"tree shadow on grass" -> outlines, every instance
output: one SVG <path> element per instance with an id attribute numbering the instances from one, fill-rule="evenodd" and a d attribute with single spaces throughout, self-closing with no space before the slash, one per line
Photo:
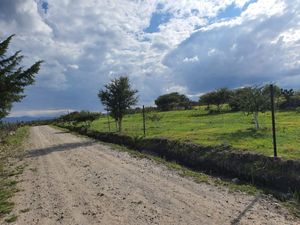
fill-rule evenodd
<path id="1" fill-rule="evenodd" d="M 33 149 L 28 152 L 28 156 L 26 157 L 36 157 L 46 155 L 51 153 L 54 152 L 66 151 L 73 150 L 77 149 L 81 147 L 86 147 L 94 145 L 97 142 L 93 141 L 86 141 L 84 142 L 68 143 L 51 146 L 44 148 Z"/>
<path id="2" fill-rule="evenodd" d="M 264 128 L 257 130 L 256 130 L 252 128 L 247 128 L 249 129 L 242 130 L 238 130 L 234 132 L 229 133 L 225 133 L 218 135 L 218 139 L 232 141 L 238 141 L 240 140 L 249 138 L 254 139 L 263 139 L 269 137 L 269 129 L 265 128 Z"/>
<path id="3" fill-rule="evenodd" d="M 188 117 L 214 117 L 214 116 L 216 117 L 222 115 L 234 113 L 236 112 L 227 111 L 223 111 L 219 112 L 215 111 L 209 113 L 209 112 L 204 113 L 195 111 L 188 115 Z"/>

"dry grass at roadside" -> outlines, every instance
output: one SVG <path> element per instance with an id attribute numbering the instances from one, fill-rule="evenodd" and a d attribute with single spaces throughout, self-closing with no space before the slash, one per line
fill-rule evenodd
<path id="1" fill-rule="evenodd" d="M 28 135 L 28 127 L 20 127 L 12 134 L 7 136 L 2 142 L 0 148 L 0 219 L 11 212 L 14 206 L 14 204 L 10 199 L 18 190 L 16 186 L 17 182 L 14 178 L 19 175 L 23 172 L 25 165 L 18 162 L 23 159 L 24 155 L 24 150 L 23 145 L 24 141 Z M 17 215 L 10 215 L 4 220 L 7 222 L 12 222 L 17 219 Z"/>

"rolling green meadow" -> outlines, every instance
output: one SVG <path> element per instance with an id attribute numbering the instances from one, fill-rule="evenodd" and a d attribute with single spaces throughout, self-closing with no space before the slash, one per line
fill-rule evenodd
<path id="1" fill-rule="evenodd" d="M 270 112 L 262 113 L 259 114 L 260 130 L 256 131 L 252 120 L 252 115 L 246 115 L 241 112 L 229 112 L 218 114 L 209 114 L 202 107 L 189 110 L 183 110 L 163 112 L 150 112 L 146 113 L 146 137 L 154 137 L 174 139 L 181 141 L 191 142 L 203 145 L 215 146 L 220 145 L 229 145 L 236 149 L 254 151 L 269 156 L 273 156 L 271 121 L 271 116 Z M 293 159 L 300 158 L 300 113 L 291 111 L 276 112 L 276 121 L 278 156 L 287 159 Z M 141 113 L 126 115 L 123 120 L 123 133 L 132 136 L 143 136 L 143 118 Z M 102 116 L 101 118 L 92 122 L 91 129 L 99 131 L 108 132 L 108 117 Z M 116 126 L 113 119 L 110 117 L 110 126 L 111 132 L 116 132 Z"/>

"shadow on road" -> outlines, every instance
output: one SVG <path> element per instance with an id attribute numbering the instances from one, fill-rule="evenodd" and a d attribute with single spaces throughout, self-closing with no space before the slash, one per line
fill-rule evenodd
<path id="1" fill-rule="evenodd" d="M 28 157 L 34 157 L 46 155 L 53 152 L 57 152 L 71 150 L 75 150 L 76 148 L 83 147 L 87 147 L 92 145 L 95 144 L 95 141 L 85 141 L 87 142 L 83 142 L 71 143 L 61 144 L 44 148 L 34 149 L 30 150 L 28 153 Z"/>
<path id="2" fill-rule="evenodd" d="M 58 134 L 71 133 L 68 131 L 57 131 L 59 132 L 54 132 L 54 134 Z"/>
<path id="3" fill-rule="evenodd" d="M 240 213 L 238 217 L 234 219 L 231 223 L 231 225 L 237 225 L 241 222 L 240 221 L 243 217 L 255 204 L 259 199 L 260 197 L 260 195 L 258 195 L 244 210 Z"/>

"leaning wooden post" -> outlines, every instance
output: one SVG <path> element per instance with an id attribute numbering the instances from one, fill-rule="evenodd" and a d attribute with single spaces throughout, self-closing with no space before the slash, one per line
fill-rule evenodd
<path id="1" fill-rule="evenodd" d="M 277 148 L 276 137 L 275 116 L 274 99 L 274 89 L 272 84 L 271 83 L 270 88 L 271 105 L 272 122 L 272 127 L 273 141 L 274 157 L 275 160 L 277 157 Z"/>

